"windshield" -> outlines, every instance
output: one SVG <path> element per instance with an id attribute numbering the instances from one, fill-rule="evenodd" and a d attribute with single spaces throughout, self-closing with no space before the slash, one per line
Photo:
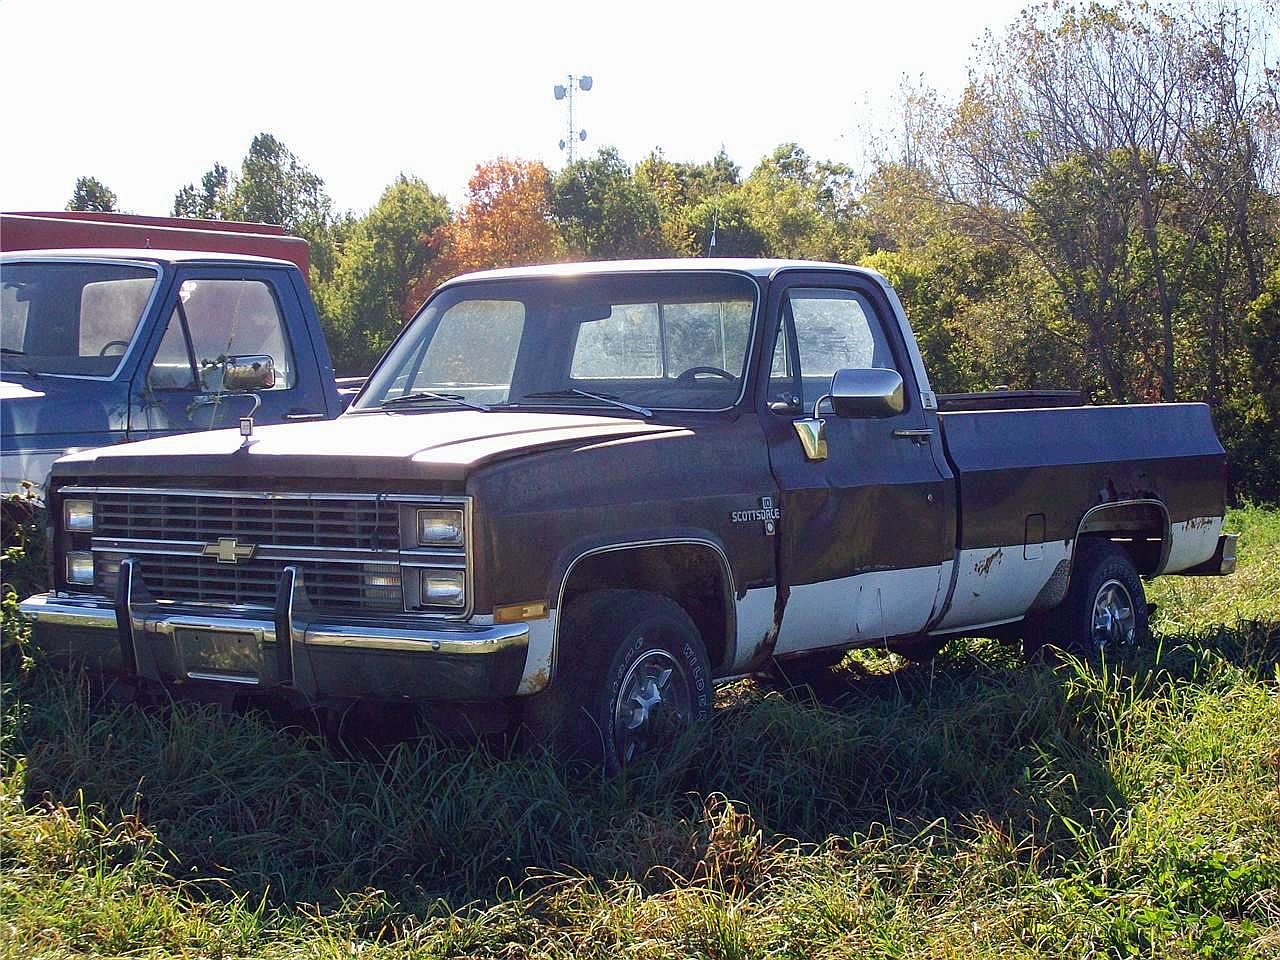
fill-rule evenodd
<path id="1" fill-rule="evenodd" d="M 681 272 L 675 273 L 542 278 L 469 283 L 446 289 L 428 303 L 376 370 L 354 409 L 456 405 L 620 408 L 642 413 L 657 409 L 716 410 L 732 406 L 740 396 L 758 290 L 749 277 L 727 274 Z"/>
<path id="2" fill-rule="evenodd" d="M 0 368 L 42 374 L 113 377 L 134 335 L 159 276 L 153 268 L 103 262 L 17 262 L 0 264 Z"/>

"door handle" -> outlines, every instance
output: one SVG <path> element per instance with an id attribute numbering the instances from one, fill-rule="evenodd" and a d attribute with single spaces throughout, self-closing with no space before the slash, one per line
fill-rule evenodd
<path id="1" fill-rule="evenodd" d="M 918 444 L 925 443 L 932 437 L 934 430 L 927 428 L 922 429 L 894 429 L 893 436 L 900 439 L 909 439 Z"/>
<path id="2" fill-rule="evenodd" d="M 299 421 L 318 420 L 325 419 L 326 415 L 322 412 L 291 411 L 283 415 L 283 419 L 287 421 Z"/>

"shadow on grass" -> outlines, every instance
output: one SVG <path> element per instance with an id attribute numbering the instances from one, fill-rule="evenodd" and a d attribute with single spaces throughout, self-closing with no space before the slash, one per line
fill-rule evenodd
<path id="1" fill-rule="evenodd" d="M 106 819 L 135 815 L 159 836 L 175 878 L 217 878 L 231 891 L 256 899 L 331 903 L 376 887 L 408 909 L 429 909 L 437 897 L 451 905 L 509 895 L 533 873 L 564 872 L 601 879 L 631 878 L 654 890 L 699 873 L 727 818 L 770 842 L 855 844 L 873 835 L 907 843 L 932 828 L 940 841 L 991 821 L 1043 844 L 1078 844 L 1080 826 L 1098 828 L 1127 802 L 1108 773 L 1106 687 L 1069 664 L 1023 668 L 997 645 L 963 644 L 925 667 L 852 659 L 815 688 L 791 689 L 744 682 L 725 689 L 710 730 L 682 745 L 673 761 L 608 782 L 589 772 L 567 772 L 537 755 L 426 736 L 399 740 L 385 727 L 351 733 L 391 742 L 379 755 L 335 749 L 312 729 L 284 724 L 258 711 L 232 712 L 182 701 L 158 708 L 111 707 L 96 699 L 87 683 L 40 666 L 5 694 L 6 770 L 25 765 L 25 803 L 96 807 Z M 1130 668 L 1135 677 L 1158 672 L 1194 683 L 1222 660 L 1267 679 L 1280 657 L 1280 630 L 1266 624 L 1175 641 Z"/>

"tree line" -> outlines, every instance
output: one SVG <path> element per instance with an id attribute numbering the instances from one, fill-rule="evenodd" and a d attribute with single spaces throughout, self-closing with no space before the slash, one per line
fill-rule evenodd
<path id="1" fill-rule="evenodd" d="M 313 250 L 312 287 L 340 373 L 365 373 L 436 284 L 459 272 L 562 260 L 674 256 L 765 256 L 861 263 L 887 275 L 904 301 L 937 391 L 1074 386 L 1100 402 L 1204 401 L 1212 404 L 1237 495 L 1280 500 L 1280 72 L 1267 45 L 1276 10 L 1121 1 L 1113 6 L 1040 4 L 977 45 L 964 94 L 948 103 L 922 80 L 902 84 L 891 129 L 866 132 L 869 154 L 858 166 L 819 160 L 794 143 L 781 144 L 746 173 L 722 151 L 705 162 L 673 162 L 657 149 L 632 166 L 610 147 L 555 172 L 536 161 L 502 157 L 479 165 L 457 210 L 419 178 L 400 176 L 364 216 L 336 213 L 320 178 L 269 133 L 255 137 L 237 172 L 217 164 L 175 196 L 173 214 L 277 223 L 308 239 Z M 81 178 L 71 204 L 115 203 L 114 195 L 94 178 Z"/>

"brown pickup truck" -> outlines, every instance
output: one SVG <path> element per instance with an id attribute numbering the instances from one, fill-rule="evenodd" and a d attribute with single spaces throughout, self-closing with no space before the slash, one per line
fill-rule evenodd
<path id="1" fill-rule="evenodd" d="M 851 647 L 876 646 L 923 658 L 957 635 L 1021 636 L 1029 649 L 1050 642 L 1085 656 L 1117 656 L 1142 639 L 1148 622 L 1141 577 L 1231 572 L 1235 538 L 1223 534 L 1225 459 L 1205 405 L 1063 406 L 1062 396 L 1016 393 L 948 398 L 941 411 L 899 301 L 883 277 L 863 269 L 808 262 L 693 260 L 582 264 L 497 271 L 460 277 L 440 287 L 399 337 L 348 411 L 334 421 L 188 435 L 76 454 L 57 462 L 52 477 L 55 589 L 21 604 L 42 644 L 145 682 L 287 693 L 321 702 L 367 698 L 469 706 L 475 713 L 523 721 L 563 749 L 620 766 L 710 715 L 714 684 L 770 665 L 828 660 Z"/>

